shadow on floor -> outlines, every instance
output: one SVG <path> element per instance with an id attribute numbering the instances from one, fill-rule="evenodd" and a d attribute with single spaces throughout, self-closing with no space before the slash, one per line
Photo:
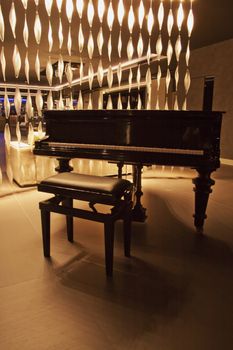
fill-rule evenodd
<path id="1" fill-rule="evenodd" d="M 186 303 L 190 303 L 193 296 L 192 283 L 193 275 L 205 280 L 206 267 L 213 269 L 213 282 L 215 273 L 222 269 L 229 272 L 229 268 L 233 265 L 233 254 L 227 244 L 210 237 L 197 235 L 193 229 L 185 225 L 177 218 L 163 199 L 148 192 L 146 202 L 154 203 L 156 217 L 149 217 L 147 223 L 133 223 L 132 258 L 125 258 L 122 253 L 122 228 L 120 222 L 116 228 L 116 239 L 115 243 L 116 251 L 114 263 L 114 272 L 112 280 L 105 277 L 104 255 L 96 255 L 92 248 L 88 249 L 88 240 L 83 246 L 76 242 L 78 255 L 67 262 L 58 270 L 54 269 L 54 273 L 57 277 L 60 284 L 66 288 L 76 290 L 99 299 L 141 312 L 145 312 L 150 316 L 157 313 L 170 320 L 178 316 Z M 53 269 L 52 265 L 48 267 Z"/>

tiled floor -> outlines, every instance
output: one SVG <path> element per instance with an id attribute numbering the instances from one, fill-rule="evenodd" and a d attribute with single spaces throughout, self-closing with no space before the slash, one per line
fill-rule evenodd
<path id="1" fill-rule="evenodd" d="M 103 229 L 101 224 L 75 219 L 75 243 L 71 244 L 65 240 L 64 218 L 54 214 L 52 222 L 52 258 L 50 262 L 43 258 L 42 253 L 40 220 L 38 206 L 38 202 L 49 195 L 37 192 L 35 188 L 21 189 L 4 181 L 4 186 L 0 190 L 0 233 L 1 237 L 0 256 L 0 349 L 5 350 L 56 350 L 131 350 L 227 350 L 231 348 L 233 341 L 233 168 L 224 166 L 215 174 L 216 184 L 210 199 L 204 237 L 197 236 L 193 227 L 193 196 L 191 179 L 192 171 L 174 173 L 158 170 L 150 170 L 145 173 L 143 181 L 144 201 L 148 216 L 147 223 L 133 223 L 132 257 L 128 259 L 123 256 L 121 223 L 117 224 L 115 250 L 114 273 L 112 280 L 107 280 L 105 276 L 103 249 Z"/>

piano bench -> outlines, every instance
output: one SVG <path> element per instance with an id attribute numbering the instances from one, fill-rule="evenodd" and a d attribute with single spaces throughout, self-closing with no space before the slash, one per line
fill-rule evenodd
<path id="1" fill-rule="evenodd" d="M 73 217 L 78 217 L 80 218 L 104 223 L 105 253 L 105 263 L 107 276 L 111 276 L 113 268 L 114 227 L 115 221 L 119 219 L 123 219 L 124 235 L 124 248 L 125 256 L 130 257 L 131 225 L 132 195 L 132 183 L 128 180 L 97 176 L 87 175 L 66 172 L 57 174 L 46 179 L 38 184 L 38 190 L 44 192 L 53 193 L 55 196 L 45 201 L 40 202 L 39 205 L 41 211 L 42 233 L 44 257 L 50 257 L 50 212 L 60 213 L 66 215 L 67 233 L 67 237 L 70 242 L 73 242 Z M 73 208 L 73 200 L 79 200 L 89 202 L 90 210 Z M 111 206 L 111 211 L 107 213 L 98 212 L 94 204 L 102 204 Z"/>

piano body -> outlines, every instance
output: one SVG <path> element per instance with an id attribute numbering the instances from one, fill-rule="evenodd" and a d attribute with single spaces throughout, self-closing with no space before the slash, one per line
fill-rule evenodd
<path id="1" fill-rule="evenodd" d="M 209 195 L 212 191 L 210 186 L 214 185 L 214 181 L 211 177 L 211 173 L 220 167 L 220 136 L 222 117 L 222 112 L 202 111 L 168 111 L 146 110 L 77 110 L 72 111 L 45 111 L 46 133 L 47 137 L 35 143 L 34 154 L 39 155 L 53 156 L 59 159 L 59 172 L 72 170 L 68 163 L 71 158 L 99 159 L 117 162 L 120 170 L 123 163 L 134 165 L 134 182 L 136 186 L 136 202 L 133 212 L 134 219 L 138 221 L 144 221 L 146 217 L 141 201 L 142 192 L 141 185 L 141 172 L 143 165 L 165 165 L 189 167 L 197 169 L 197 177 L 193 179 L 195 196 L 195 204 L 194 223 L 198 231 L 202 233 Z"/>

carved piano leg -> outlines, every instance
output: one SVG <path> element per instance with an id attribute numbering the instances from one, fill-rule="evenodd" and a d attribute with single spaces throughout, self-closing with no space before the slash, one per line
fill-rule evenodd
<path id="1" fill-rule="evenodd" d="M 135 195 L 136 199 L 136 203 L 132 211 L 132 219 L 133 221 L 144 222 L 146 219 L 146 208 L 143 207 L 141 203 L 141 198 L 143 194 L 142 189 L 141 180 L 142 170 L 143 166 L 141 164 L 133 166 L 133 179 L 134 185 L 136 189 Z"/>
<path id="2" fill-rule="evenodd" d="M 198 173 L 198 177 L 192 180 L 195 186 L 194 190 L 195 194 L 195 206 L 194 223 L 198 233 L 203 233 L 203 229 L 204 221 L 206 218 L 206 212 L 209 196 L 209 195 L 212 191 L 211 186 L 215 185 L 215 181 L 210 177 L 211 175 L 212 170 L 208 169 L 203 169 L 197 168 L 199 169 L 196 169 Z"/>
<path id="3" fill-rule="evenodd" d="M 55 168 L 55 169 L 58 173 L 65 172 L 71 172 L 73 169 L 74 168 L 69 165 L 69 162 L 71 158 L 57 158 L 57 159 L 59 163 L 58 167 Z"/>

